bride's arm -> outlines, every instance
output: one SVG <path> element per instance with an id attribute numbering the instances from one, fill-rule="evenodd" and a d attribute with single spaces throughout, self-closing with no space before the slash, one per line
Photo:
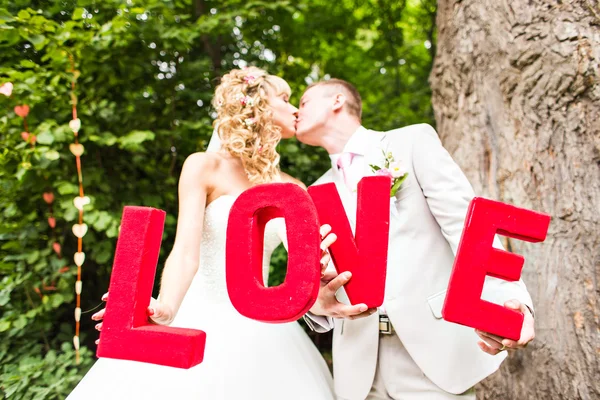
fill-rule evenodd
<path id="1" fill-rule="evenodd" d="M 174 246 L 166 261 L 162 276 L 159 300 L 152 299 L 148 311 L 150 319 L 157 324 L 166 325 L 171 323 L 175 316 L 199 266 L 199 254 L 206 200 L 211 184 L 210 180 L 217 168 L 218 162 L 213 156 L 202 153 L 196 153 L 189 156 L 184 163 L 178 186 L 179 202 L 179 209 L 176 236 Z M 90 317 L 96 321 L 101 321 L 105 312 L 104 308 Z M 97 330 L 102 330 L 102 321 L 96 325 Z M 102 298 L 103 302 L 108 300 L 108 292 Z"/>
<path id="2" fill-rule="evenodd" d="M 195 153 L 188 157 L 184 163 L 179 182 L 179 205 L 176 235 L 173 248 L 165 263 L 161 280 L 159 302 L 154 302 L 149 312 L 153 321 L 160 324 L 169 324 L 173 320 L 192 281 L 199 267 L 200 246 L 207 195 L 211 186 L 209 181 L 214 174 L 217 162 L 213 156 L 202 153 Z"/>

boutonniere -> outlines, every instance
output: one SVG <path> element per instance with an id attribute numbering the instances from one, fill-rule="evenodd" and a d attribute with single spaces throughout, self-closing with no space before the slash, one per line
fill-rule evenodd
<path id="1" fill-rule="evenodd" d="M 395 158 L 392 152 L 387 152 L 382 149 L 382 152 L 384 156 L 384 165 L 380 166 L 371 164 L 369 164 L 372 170 L 376 176 L 388 176 L 391 178 L 391 182 L 390 197 L 394 197 L 397 192 L 409 174 L 402 167 L 400 161 L 395 160 Z"/>

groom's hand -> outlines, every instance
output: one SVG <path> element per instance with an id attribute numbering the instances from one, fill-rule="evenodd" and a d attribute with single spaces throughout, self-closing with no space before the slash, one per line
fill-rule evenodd
<path id="1" fill-rule="evenodd" d="M 321 285 L 316 303 L 313 306 L 310 311 L 312 314 L 336 318 L 341 318 L 356 319 L 368 316 L 375 312 L 377 308 L 368 309 L 365 304 L 347 305 L 338 301 L 335 295 L 337 291 L 351 279 L 352 273 L 347 271 L 339 275 L 334 271 L 329 271 L 324 273 L 321 279 Z"/>
<path id="2" fill-rule="evenodd" d="M 482 351 L 492 355 L 496 355 L 504 350 L 515 350 L 524 348 L 535 338 L 534 319 L 528 307 L 517 300 L 512 299 L 506 302 L 504 306 L 511 309 L 519 311 L 524 314 L 524 319 L 520 339 L 516 341 L 478 330 L 474 330 L 482 340 L 478 344 Z"/>

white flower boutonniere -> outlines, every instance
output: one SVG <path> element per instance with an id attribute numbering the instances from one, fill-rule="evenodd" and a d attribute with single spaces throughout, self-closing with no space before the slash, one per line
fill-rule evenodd
<path id="1" fill-rule="evenodd" d="M 384 166 L 369 164 L 372 170 L 376 176 L 388 176 L 391 178 L 391 182 L 390 197 L 394 197 L 397 192 L 400 188 L 402 184 L 408 176 L 408 172 L 405 171 L 402 167 L 400 161 L 395 160 L 395 158 L 392 152 L 387 152 L 382 149 L 382 152 L 384 156 Z"/>

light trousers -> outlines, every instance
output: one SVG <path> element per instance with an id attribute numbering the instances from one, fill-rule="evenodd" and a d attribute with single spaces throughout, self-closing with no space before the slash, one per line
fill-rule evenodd
<path id="1" fill-rule="evenodd" d="M 449 393 L 438 387 L 427 377 L 423 373 L 410 356 L 396 334 L 388 335 L 381 334 L 379 341 L 379 352 L 376 372 L 372 388 L 366 400 L 476 400 L 474 387 L 466 392 L 459 395 Z M 339 400 L 345 399 L 338 397 Z"/>

